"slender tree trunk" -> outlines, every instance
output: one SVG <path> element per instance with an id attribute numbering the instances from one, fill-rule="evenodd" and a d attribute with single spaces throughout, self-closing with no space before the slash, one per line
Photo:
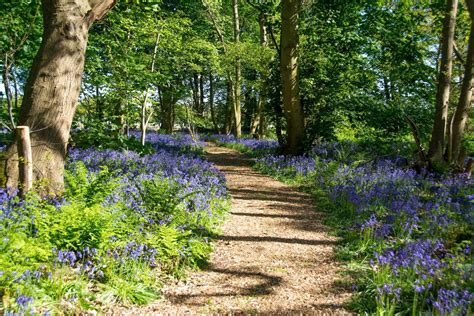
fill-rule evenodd
<path id="1" fill-rule="evenodd" d="M 240 106 L 241 98 L 241 60 L 240 53 L 237 53 L 235 60 L 235 68 L 234 93 L 233 99 L 234 103 L 234 116 L 235 128 L 234 133 L 237 138 L 241 138 L 241 104 Z M 238 0 L 232 0 L 233 16 L 234 36 L 234 40 L 237 47 L 239 47 L 240 41 L 240 26 L 239 17 Z"/>
<path id="2" fill-rule="evenodd" d="M 2 74 L 3 81 L 4 85 L 5 95 L 6 93 L 7 108 L 9 119 L 9 128 L 13 131 L 15 128 L 15 121 L 13 113 L 13 98 L 10 87 L 10 73 L 11 65 L 7 54 L 6 53 L 5 57 L 4 66 L 4 70 Z"/>
<path id="3" fill-rule="evenodd" d="M 96 111 L 97 119 L 99 120 L 103 120 L 103 112 L 102 103 L 99 86 L 97 84 L 96 86 L 96 98 L 95 96 L 96 102 Z"/>
<path id="4" fill-rule="evenodd" d="M 89 28 L 94 21 L 103 17 L 115 4 L 115 0 L 90 1 L 82 0 L 42 0 L 44 27 L 41 46 L 33 64 L 26 86 L 19 118 L 19 125 L 30 126 L 34 169 L 34 180 L 44 184 L 43 193 L 56 194 L 62 190 L 64 181 L 63 175 L 70 129 L 75 111 L 80 90 Z M 12 144 L 9 148 L 7 154 L 6 168 L 7 186 L 11 188 L 17 187 L 19 174 L 18 165 L 18 150 L 16 144 Z"/>
<path id="5" fill-rule="evenodd" d="M 259 122 L 258 123 L 258 138 L 262 139 L 266 133 L 266 125 L 265 116 L 264 109 L 265 111 L 266 98 L 267 82 L 268 74 L 261 74 L 262 78 L 262 86 L 260 90 L 260 93 L 258 101 L 258 108 L 257 110 Z M 264 49 L 268 47 L 268 40 L 266 22 L 265 14 L 262 11 L 259 16 L 260 40 L 261 45 Z"/>
<path id="6" fill-rule="evenodd" d="M 287 141 L 285 150 L 291 154 L 299 154 L 303 149 L 304 129 L 304 115 L 300 100 L 299 92 L 298 69 L 298 46 L 299 42 L 298 33 L 299 10 L 301 4 L 301 0 L 283 0 L 282 11 L 281 48 L 281 71 L 282 87 L 283 107 L 284 113 L 287 123 Z"/>
<path id="7" fill-rule="evenodd" d="M 193 96 L 193 109 L 195 113 L 198 113 L 199 111 L 200 106 L 199 101 L 200 103 L 199 86 L 199 75 L 198 73 L 194 73 L 192 78 L 191 81 L 192 90 Z"/>
<path id="8" fill-rule="evenodd" d="M 472 97 L 472 90 L 474 83 L 474 76 L 473 78 L 474 71 L 473 66 L 474 68 L 474 0 L 466 0 L 467 5 L 470 17 L 470 24 L 471 22 L 468 44 L 467 56 L 466 57 L 464 69 L 464 75 L 462 83 L 460 97 L 452 121 L 450 150 L 451 154 L 449 161 L 458 164 L 459 167 L 464 167 L 464 158 L 461 154 L 461 142 L 465 131 L 471 105 Z"/>
<path id="9" fill-rule="evenodd" d="M 232 130 L 233 122 L 233 110 L 234 106 L 233 95 L 233 86 L 232 82 L 228 79 L 227 85 L 226 104 L 226 108 L 225 123 L 224 130 L 225 134 L 230 134 Z"/>
<path id="10" fill-rule="evenodd" d="M 164 89 L 160 89 L 162 100 L 161 104 L 162 106 L 162 126 L 165 131 L 170 134 L 173 132 L 174 126 L 174 104 L 175 102 L 172 90 L 172 88 L 168 88 Z"/>
<path id="11" fill-rule="evenodd" d="M 204 115 L 204 77 L 202 73 L 200 73 L 199 76 L 199 94 L 200 98 L 199 103 L 199 110 L 198 114 L 203 117 Z"/>
<path id="12" fill-rule="evenodd" d="M 143 103 L 141 108 L 140 123 L 141 136 L 140 139 L 141 144 L 143 147 L 146 143 L 147 120 L 146 104 L 148 103 L 148 91 L 146 91 L 145 94 Z"/>
<path id="13" fill-rule="evenodd" d="M 448 111 L 452 72 L 453 48 L 457 9 L 458 7 L 458 0 L 447 0 L 446 14 L 443 26 L 441 45 L 441 54 L 440 69 L 438 77 L 438 84 L 436 97 L 435 116 L 434 122 L 428 154 L 428 159 L 433 163 L 442 163 L 444 160 L 443 154 L 445 149 L 445 140 L 447 135 L 448 115 Z"/>
<path id="14" fill-rule="evenodd" d="M 120 100 L 116 102 L 115 109 L 115 121 L 118 126 L 119 127 L 117 132 L 120 134 L 125 134 L 125 127 L 126 123 L 124 111 L 126 99 L 125 93 L 124 95 Z"/>
<path id="15" fill-rule="evenodd" d="M 215 133 L 219 133 L 219 127 L 217 122 L 215 110 L 214 105 L 214 80 L 212 72 L 210 72 L 209 75 L 209 106 L 211 114 L 211 118 L 213 125 Z"/>
<path id="16" fill-rule="evenodd" d="M 19 101 L 18 103 L 19 94 L 18 81 L 14 71 L 11 71 L 13 82 L 14 90 L 15 94 L 14 97 L 14 106 L 15 110 L 18 110 L 19 108 Z"/>
<path id="17" fill-rule="evenodd" d="M 253 113 L 251 114 L 250 131 L 250 135 L 254 136 L 252 137 L 257 137 L 257 133 L 259 121 L 258 112 L 258 103 L 257 101 L 257 106 L 253 105 L 254 109 L 253 108 Z M 254 102 L 249 102 L 249 104 L 252 103 Z"/>
<path id="18" fill-rule="evenodd" d="M 144 146 L 146 142 L 146 134 L 148 122 L 152 114 L 147 114 L 146 108 L 148 103 L 148 98 L 149 94 L 148 87 L 147 85 L 144 95 L 144 100 L 142 104 L 141 111 L 141 122 L 140 126 L 141 130 L 141 142 L 142 146 Z M 150 69 L 150 71 L 152 74 L 155 70 L 155 66 L 158 48 L 160 40 L 161 32 L 161 28 L 157 33 L 156 37 L 155 42 Z"/>

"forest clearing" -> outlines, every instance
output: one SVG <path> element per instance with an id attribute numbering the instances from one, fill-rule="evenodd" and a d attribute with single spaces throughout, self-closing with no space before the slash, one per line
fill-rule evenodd
<path id="1" fill-rule="evenodd" d="M 5 315 L 462 315 L 474 314 L 474 181 L 471 176 L 474 163 L 474 133 L 470 124 L 474 65 L 474 0 L 401 1 L 233 0 L 5 0 L 0 3 L 0 153 L 2 170 L 0 174 L 0 311 Z"/>

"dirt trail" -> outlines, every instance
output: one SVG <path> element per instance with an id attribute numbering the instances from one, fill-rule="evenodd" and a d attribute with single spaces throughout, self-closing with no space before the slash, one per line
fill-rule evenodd
<path id="1" fill-rule="evenodd" d="M 217 166 L 226 175 L 228 187 L 232 196 L 232 206 L 230 215 L 223 228 L 223 234 L 215 244 L 215 251 L 211 258 L 209 269 L 191 274 L 186 281 L 163 289 L 164 300 L 140 310 L 140 314 L 165 314 L 169 315 L 196 314 L 269 314 L 273 315 L 290 314 L 322 314 L 335 315 L 348 314 L 343 307 L 350 295 L 345 289 L 335 286 L 334 282 L 339 279 L 337 262 L 333 259 L 333 249 L 336 239 L 328 235 L 327 228 L 322 225 L 321 215 L 314 211 L 313 202 L 309 196 L 270 178 L 257 173 L 251 169 L 251 160 L 232 150 L 209 144 L 207 158 Z"/>

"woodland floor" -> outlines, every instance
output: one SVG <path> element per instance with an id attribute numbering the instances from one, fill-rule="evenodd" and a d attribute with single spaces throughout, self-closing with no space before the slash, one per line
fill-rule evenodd
<path id="1" fill-rule="evenodd" d="M 164 314 L 168 315 L 197 314 L 267 314 L 271 315 L 294 314 L 322 314 L 333 315 L 350 314 L 343 306 L 351 296 L 348 290 L 335 284 L 341 278 L 338 273 L 340 266 L 334 258 L 333 250 L 337 239 L 328 234 L 328 230 L 322 223 L 323 215 L 314 210 L 314 204 L 309 195 L 297 191 L 289 186 L 253 171 L 251 167 L 251 160 L 233 150 L 209 144 L 207 158 L 226 174 L 227 185 L 232 197 L 232 207 L 228 218 L 222 229 L 222 234 L 215 243 L 215 250 L 212 255 L 208 269 L 191 273 L 187 280 L 163 288 L 164 299 L 147 307 L 123 311 L 126 314 Z"/>

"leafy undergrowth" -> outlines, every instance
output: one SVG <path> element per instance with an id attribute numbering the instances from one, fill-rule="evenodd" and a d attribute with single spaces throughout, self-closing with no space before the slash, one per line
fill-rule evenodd
<path id="1" fill-rule="evenodd" d="M 41 199 L 33 194 L 21 200 L 16 193 L 0 192 L 0 235 L 3 241 L 0 247 L 0 282 L 1 308 L 5 314 L 58 313 L 74 314 L 86 311 L 103 311 L 114 305 L 145 304 L 159 298 L 159 288 L 167 279 L 183 277 L 186 269 L 199 267 L 205 264 L 212 249 L 210 240 L 215 235 L 228 207 L 224 176 L 210 164 L 195 155 L 203 149 L 185 136 L 174 137 L 150 134 L 150 146 L 157 151 L 152 154 L 140 155 L 132 151 L 123 151 L 87 149 L 72 149 L 67 167 L 65 195 L 60 199 Z"/>
<path id="2" fill-rule="evenodd" d="M 343 239 L 337 250 L 339 258 L 345 262 L 346 271 L 354 282 L 353 287 L 356 294 L 349 307 L 360 313 L 374 313 L 381 315 L 432 313 L 436 315 L 464 315 L 472 313 L 474 297 L 474 272 L 472 244 L 474 228 L 474 182 L 463 175 L 453 175 L 437 176 L 426 173 L 418 174 L 408 167 L 408 160 L 401 157 L 386 157 L 373 159 L 373 152 L 352 143 L 334 143 L 316 146 L 306 156 L 295 156 L 259 155 L 255 167 L 259 171 L 286 182 L 298 185 L 312 193 L 316 200 L 318 209 L 327 213 L 327 224 L 333 227 Z M 248 147 L 243 152 L 252 150 Z"/>

